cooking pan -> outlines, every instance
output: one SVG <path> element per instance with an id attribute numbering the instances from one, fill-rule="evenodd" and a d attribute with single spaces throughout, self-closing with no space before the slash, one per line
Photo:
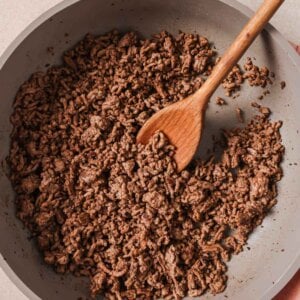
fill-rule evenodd
<path id="1" fill-rule="evenodd" d="M 25 29 L 6 50 L 0 59 L 0 157 L 1 161 L 0 184 L 0 266 L 18 288 L 30 299 L 75 299 L 86 296 L 88 292 L 87 280 L 69 275 L 63 277 L 44 264 L 34 241 L 29 239 L 29 234 L 15 217 L 14 194 L 6 173 L 5 158 L 8 154 L 11 128 L 9 117 L 12 111 L 12 103 L 18 87 L 32 72 L 45 70 L 47 64 L 58 64 L 63 51 L 72 46 L 88 32 L 96 34 L 100 34 L 115 28 L 121 31 L 135 30 L 145 37 L 165 29 L 175 34 L 180 30 L 187 32 L 198 32 L 213 41 L 218 52 L 222 54 L 253 12 L 234 0 L 149 0 L 145 1 L 133 0 L 86 0 L 80 1 L 66 0 L 46 12 Z M 300 128 L 299 124 L 300 112 L 300 63 L 299 59 L 287 42 L 270 24 L 251 47 L 245 56 L 255 57 L 257 65 L 265 65 L 277 74 L 274 83 L 269 89 L 271 93 L 262 100 L 263 105 L 270 107 L 273 113 L 272 118 L 276 120 L 280 119 L 284 122 L 281 131 L 286 151 L 285 158 L 282 164 L 284 176 L 279 185 L 278 203 L 258 229 L 251 235 L 247 247 L 240 255 L 233 257 L 229 264 L 228 277 L 228 286 L 224 293 L 216 296 L 204 295 L 203 299 L 222 299 L 226 296 L 230 299 L 270 299 L 284 286 L 300 266 L 300 185 L 299 181 L 300 169 Z M 255 114 L 249 103 L 262 94 L 261 88 L 249 88 L 245 83 L 238 98 L 234 100 L 228 100 L 229 105 L 220 108 L 213 104 L 208 107 L 205 133 L 200 149 L 200 155 L 204 155 L 206 148 L 211 145 L 211 134 L 217 135 L 221 128 L 231 128 L 237 125 L 234 113 L 235 107 L 243 109 L 248 120 Z M 286 88 L 282 91 L 279 83 L 286 80 Z M 220 88 L 213 97 L 224 95 Z M 53 51 L 47 51 L 48 47 L 53 47 Z"/>

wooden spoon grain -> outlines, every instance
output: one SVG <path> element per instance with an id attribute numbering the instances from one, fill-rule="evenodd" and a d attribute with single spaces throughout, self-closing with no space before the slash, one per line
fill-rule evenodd
<path id="1" fill-rule="evenodd" d="M 174 158 L 177 164 L 178 171 L 182 170 L 187 166 L 194 156 L 201 138 L 207 104 L 211 96 L 232 68 L 239 60 L 280 6 L 285 0 L 265 0 L 258 10 L 245 26 L 232 44 L 212 71 L 212 73 L 200 89 L 188 97 L 161 110 L 153 115 L 144 125 L 140 130 L 137 136 L 137 143 L 146 144 L 155 132 L 160 131 L 164 133 L 176 148 Z"/>

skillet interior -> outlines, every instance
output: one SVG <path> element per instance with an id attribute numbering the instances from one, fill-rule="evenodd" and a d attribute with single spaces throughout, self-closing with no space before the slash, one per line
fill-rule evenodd
<path id="1" fill-rule="evenodd" d="M 53 13 L 75 1 L 66 1 L 42 17 L 27 30 L 29 36 L 23 40 L 25 33 L 6 52 L 0 60 L 0 98 L 0 139 L 1 143 L 0 160 L 4 159 L 8 153 L 10 126 L 9 117 L 14 96 L 18 87 L 34 71 L 43 70 L 46 63 L 59 63 L 61 53 L 89 32 L 99 34 L 115 28 L 121 31 L 136 30 L 144 36 L 163 30 L 176 33 L 179 29 L 186 32 L 196 31 L 214 41 L 218 52 L 222 54 L 246 21 L 248 17 L 239 10 L 245 11 L 242 7 L 232 0 L 222 2 L 217 0 L 167 0 L 163 1 L 153 0 L 144 1 L 134 0 L 123 1 L 85 0 L 70 6 L 48 19 Z M 227 291 L 213 299 L 223 299 L 225 294 L 230 299 L 269 299 L 282 287 L 299 265 L 300 236 L 299 231 L 300 221 L 299 217 L 300 211 L 300 186 L 297 182 L 300 172 L 300 148 L 299 127 L 300 103 L 298 97 L 300 93 L 299 77 L 300 73 L 299 60 L 279 34 L 270 25 L 245 55 L 255 57 L 258 65 L 266 64 L 276 75 L 275 84 L 270 87 L 271 94 L 263 100 L 264 105 L 269 106 L 273 112 L 272 118 L 284 120 L 284 124 L 281 131 L 286 149 L 285 160 L 282 165 L 285 175 L 279 185 L 279 202 L 263 223 L 263 227 L 256 230 L 248 241 L 252 251 L 247 250 L 232 259 L 229 265 L 229 278 Z M 0 255 L 0 265 L 23 292 L 32 300 L 37 296 L 43 299 L 75 299 L 86 294 L 88 285 L 82 284 L 83 280 L 69 276 L 61 280 L 60 276 L 44 265 L 34 243 L 27 240 L 27 233 L 14 215 L 14 193 L 2 167 L 0 173 L 0 232 L 1 238 L 0 251 L 5 260 Z M 208 109 L 205 133 L 201 146 L 202 156 L 211 143 L 211 135 L 218 133 L 220 128 L 230 128 L 237 126 L 234 110 L 239 105 L 250 119 L 254 112 L 249 103 L 262 93 L 259 88 L 248 88 L 246 83 L 238 99 L 229 101 L 230 105 L 221 108 L 211 104 Z M 5 58 L 18 42 L 22 42 L 5 63 Z M 279 84 L 281 80 L 287 81 L 287 87 L 282 91 Z M 55 52 L 53 57 L 45 49 L 53 45 Z M 223 90 L 218 90 L 215 95 L 223 96 Z M 33 31 L 36 26 L 44 20 L 46 21 Z M 204 296 L 205 300 L 213 296 Z M 70 34 L 65 38 L 64 33 Z M 23 286 L 22 281 L 29 287 Z"/>

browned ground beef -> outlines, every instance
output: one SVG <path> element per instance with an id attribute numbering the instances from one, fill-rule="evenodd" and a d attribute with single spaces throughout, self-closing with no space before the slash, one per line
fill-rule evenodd
<path id="1" fill-rule="evenodd" d="M 17 94 L 11 119 L 13 126 L 10 154 L 11 179 L 16 192 L 17 214 L 37 240 L 46 263 L 52 265 L 58 273 L 70 272 L 90 278 L 92 296 L 103 292 L 108 299 L 151 299 L 155 298 L 180 299 L 186 295 L 197 296 L 207 291 L 214 294 L 222 292 L 226 285 L 226 263 L 232 254 L 240 253 L 247 241 L 248 236 L 276 203 L 276 182 L 282 178 L 282 172 L 279 165 L 284 151 L 279 131 L 282 122 L 269 122 L 267 109 L 254 104 L 263 113 L 256 117 L 244 128 L 225 132 L 226 145 L 221 159 L 195 162 L 187 169 L 178 174 L 172 157 L 174 150 L 162 133 L 156 134 L 147 146 L 136 145 L 136 134 L 145 121 L 157 110 L 192 93 L 200 86 L 212 68 L 214 54 L 206 38 L 182 33 L 174 37 L 164 31 L 148 40 L 142 40 L 133 33 L 122 35 L 114 31 L 98 37 L 88 35 L 72 50 L 65 53 L 63 66 L 52 67 L 45 73 L 37 73 L 24 83 Z"/>

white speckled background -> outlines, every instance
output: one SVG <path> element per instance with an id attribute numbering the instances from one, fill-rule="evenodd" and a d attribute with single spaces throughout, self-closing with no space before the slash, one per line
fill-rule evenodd
<path id="1" fill-rule="evenodd" d="M 62 0 L 0 0 L 0 57 L 8 46 L 17 36 L 22 30 L 41 14 L 61 1 Z M 300 44 L 300 0 L 286 0 L 271 22 L 287 39 L 297 44 Z M 0 270 L 0 300 L 26 300 L 27 298 L 14 286 L 1 269 Z M 240 0 L 240 2 L 255 10 L 263 0 Z"/>

